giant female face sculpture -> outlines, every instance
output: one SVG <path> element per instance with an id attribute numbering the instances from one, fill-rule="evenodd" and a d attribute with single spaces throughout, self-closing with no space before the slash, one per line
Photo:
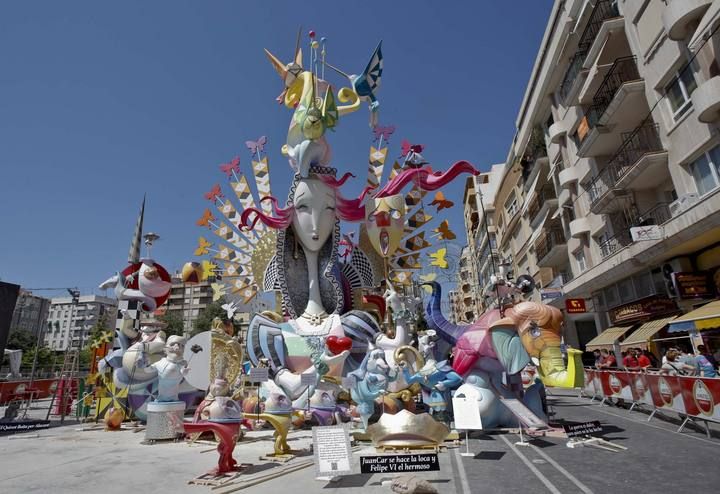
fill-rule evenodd
<path id="1" fill-rule="evenodd" d="M 293 199 L 295 209 L 292 224 L 298 239 L 307 252 L 316 252 L 320 250 L 334 230 L 336 219 L 336 195 L 334 190 L 319 179 L 315 178 L 301 179 L 297 185 Z"/>
<path id="2" fill-rule="evenodd" d="M 387 258 L 393 254 L 398 247 L 404 231 L 405 209 L 404 195 L 396 194 L 387 197 L 377 198 L 369 200 L 366 204 L 365 209 L 366 214 L 365 221 L 368 236 L 375 250 L 382 256 Z"/>

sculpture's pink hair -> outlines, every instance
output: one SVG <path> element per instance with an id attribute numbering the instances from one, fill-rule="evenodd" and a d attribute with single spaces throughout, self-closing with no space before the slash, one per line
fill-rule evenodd
<path id="1" fill-rule="evenodd" d="M 450 182 L 462 173 L 480 174 L 468 161 L 460 161 L 455 163 L 445 172 L 433 172 L 430 166 L 413 169 L 407 169 L 398 174 L 373 197 L 380 198 L 398 194 L 406 184 L 412 182 L 421 189 L 427 191 L 434 191 Z M 272 196 L 263 197 L 261 202 L 271 200 L 276 216 L 269 215 L 257 208 L 246 208 L 241 215 L 240 227 L 246 230 L 252 229 L 259 220 L 272 229 L 286 229 L 292 222 L 295 207 L 289 206 L 280 209 L 276 198 Z M 375 187 L 367 185 L 356 199 L 346 199 L 338 192 L 336 196 L 336 216 L 340 219 L 351 222 L 363 221 L 365 217 L 363 201 L 368 192 Z M 337 191 L 349 178 L 355 176 L 348 172 L 338 179 L 331 175 L 316 175 L 327 185 Z M 251 220 L 250 215 L 254 215 Z"/>

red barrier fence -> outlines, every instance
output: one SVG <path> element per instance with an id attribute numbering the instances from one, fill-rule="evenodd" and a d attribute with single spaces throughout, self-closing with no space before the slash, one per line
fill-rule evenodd
<path id="1" fill-rule="evenodd" d="M 705 420 L 720 422 L 720 379 L 683 376 L 672 376 L 653 373 L 589 369 L 585 368 L 585 393 L 594 397 L 616 398 L 645 404 L 656 409 L 663 409 Z"/>
<path id="2" fill-rule="evenodd" d="M 29 379 L 22 381 L 16 381 L 0 382 L 0 405 L 4 405 L 13 400 L 23 396 L 27 392 L 31 390 Z M 32 389 L 35 393 L 33 398 L 46 398 L 52 395 L 56 389 L 59 378 L 52 379 L 35 379 L 32 385 Z"/>

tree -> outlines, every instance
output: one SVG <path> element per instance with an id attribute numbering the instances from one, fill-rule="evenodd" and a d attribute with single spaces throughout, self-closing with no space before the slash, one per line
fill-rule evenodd
<path id="1" fill-rule="evenodd" d="M 163 330 L 168 338 L 173 335 L 184 335 L 185 330 L 184 326 L 184 322 L 182 318 L 176 313 L 167 312 L 159 316 L 157 316 L 157 320 L 166 324 Z"/>
<path id="2" fill-rule="evenodd" d="M 6 347 L 9 349 L 18 349 L 26 353 L 34 348 L 36 344 L 36 336 L 26 330 L 17 330 L 10 334 L 9 338 L 8 338 Z"/>
<path id="3" fill-rule="evenodd" d="M 222 305 L 227 303 L 225 299 L 221 297 L 218 301 L 213 302 L 206 307 L 198 316 L 194 323 L 193 327 L 190 331 L 190 335 L 191 337 L 201 332 L 210 330 L 212 327 L 212 323 L 215 318 L 218 317 L 224 322 L 228 321 L 226 310 L 222 308 Z"/>

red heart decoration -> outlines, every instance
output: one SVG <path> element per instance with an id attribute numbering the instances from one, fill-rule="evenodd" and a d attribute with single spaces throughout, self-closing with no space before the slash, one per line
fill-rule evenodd
<path id="1" fill-rule="evenodd" d="M 329 336 L 326 340 L 326 345 L 327 347 L 333 355 L 337 355 L 341 353 L 345 350 L 350 350 L 352 346 L 352 342 L 351 338 L 347 337 L 339 337 L 332 335 L 334 336 Z"/>

